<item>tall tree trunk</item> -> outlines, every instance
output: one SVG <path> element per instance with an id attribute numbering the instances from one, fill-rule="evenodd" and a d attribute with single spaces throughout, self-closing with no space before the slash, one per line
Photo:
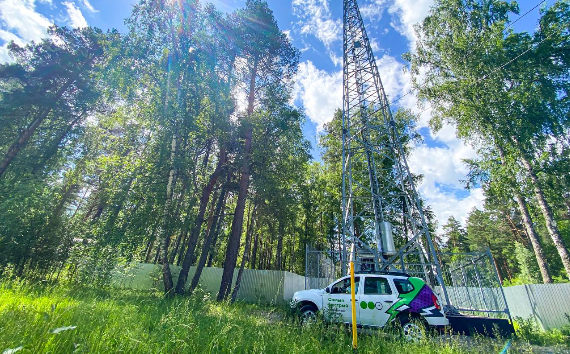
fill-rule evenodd
<path id="1" fill-rule="evenodd" d="M 170 167 L 169 176 L 167 186 L 167 192 L 162 219 L 163 223 L 159 240 L 160 254 L 162 265 L 163 280 L 166 294 L 170 297 L 172 295 L 173 283 L 172 276 L 168 260 L 168 250 L 170 238 L 170 217 L 173 193 L 176 176 L 175 161 L 177 142 L 177 134 L 175 131 L 173 134 L 171 146 Z"/>
<path id="2" fill-rule="evenodd" d="M 257 268 L 256 263 L 258 248 L 259 233 L 256 233 L 255 235 L 253 248 L 251 257 L 250 262 L 250 267 L 251 269 L 255 269 Z"/>
<path id="3" fill-rule="evenodd" d="M 119 214 L 124 204 L 127 199 L 128 194 L 130 191 L 133 183 L 135 179 L 134 174 L 127 180 L 126 185 L 121 188 L 122 192 L 118 202 L 114 203 L 114 207 L 112 209 L 111 214 L 107 220 L 105 227 L 106 232 L 107 236 L 114 227 Z"/>
<path id="4" fill-rule="evenodd" d="M 266 269 L 271 269 L 272 267 L 271 268 L 273 257 L 273 243 L 269 243 L 271 244 L 268 244 L 267 252 L 268 256 L 267 260 Z"/>
<path id="5" fill-rule="evenodd" d="M 78 115 L 68 124 L 65 127 L 56 138 L 52 141 L 50 145 L 43 154 L 42 161 L 37 164 L 32 170 L 32 174 L 35 174 L 46 165 L 51 158 L 56 154 L 59 149 L 59 147 L 73 127 L 81 120 L 85 117 L 86 113 L 84 111 L 82 114 Z"/>
<path id="6" fill-rule="evenodd" d="M 228 185 L 231 180 L 231 171 L 227 177 L 226 183 L 223 184 L 216 204 L 214 213 L 210 227 L 205 239 L 197 266 L 196 271 L 191 282 L 189 289 L 190 293 L 195 289 L 199 282 L 200 277 L 207 260 L 208 256 L 210 253 L 210 247 L 212 247 L 212 243 L 215 234 L 218 227 L 218 223 L 225 202 Z"/>
<path id="7" fill-rule="evenodd" d="M 150 258 L 156 237 L 156 232 L 159 224 L 158 220 L 153 226 L 151 235 L 147 244 L 147 246 L 145 254 L 145 263 L 150 263 Z"/>
<path id="8" fill-rule="evenodd" d="M 534 251 L 541 274 L 544 283 L 553 283 L 552 278 L 550 274 L 545 256 L 533 223 L 525 200 L 520 191 L 516 189 L 516 183 L 511 178 L 509 182 L 512 185 L 515 198 L 517 202 L 524 226 Z M 503 165 L 506 165 L 506 158 L 504 150 L 502 146 L 498 144 L 496 144 Z"/>
<path id="9" fill-rule="evenodd" d="M 508 213 L 503 211 L 503 214 L 509 223 L 511 227 L 510 226 L 511 231 L 516 239 L 520 241 L 525 247 L 529 247 L 528 240 L 522 235 L 521 234 L 520 229 L 516 226 L 514 222 Z"/>
<path id="10" fill-rule="evenodd" d="M 509 281 L 512 281 L 513 277 L 511 270 L 507 261 L 508 260 L 503 260 L 503 264 L 504 264 L 507 275 L 509 279 Z"/>
<path id="11" fill-rule="evenodd" d="M 71 184 L 66 184 L 63 189 L 61 198 L 52 214 L 52 218 L 56 219 L 57 218 L 59 217 L 63 209 L 67 202 L 74 192 L 78 189 L 79 185 L 75 183 L 69 183 Z"/>
<path id="12" fill-rule="evenodd" d="M 89 186 L 87 186 L 83 194 L 80 198 L 74 211 L 70 218 L 70 220 L 73 220 L 78 212 L 82 207 L 87 198 L 86 199 L 87 194 L 91 191 L 91 187 Z"/>
<path id="13" fill-rule="evenodd" d="M 185 194 L 188 184 L 188 180 L 184 179 L 180 193 L 175 210 L 173 214 L 173 220 L 178 220 L 181 213 L 182 206 Z M 173 264 L 178 253 L 178 252 L 183 234 L 183 231 L 180 231 L 176 239 L 174 249 L 170 251 L 170 257 L 169 259 L 171 264 Z"/>
<path id="14" fill-rule="evenodd" d="M 221 283 L 217 298 L 218 302 L 226 299 L 230 291 L 234 270 L 236 265 L 243 225 L 243 219 L 247 195 L 249 186 L 252 139 L 253 128 L 250 121 L 254 110 L 255 90 L 255 80 L 257 75 L 258 63 L 258 59 L 255 58 L 250 80 L 248 100 L 248 106 L 247 115 L 248 119 L 245 123 L 245 138 L 243 154 L 243 162 L 240 180 L 240 184 L 237 201 L 233 218 L 231 232 L 227 247 Z"/>
<path id="15" fill-rule="evenodd" d="M 49 114 L 53 108 L 67 90 L 77 79 L 83 71 L 91 62 L 95 58 L 89 58 L 85 63 L 82 68 L 69 78 L 67 80 L 59 89 L 55 94 L 51 102 L 51 104 L 44 108 L 39 110 L 39 111 L 30 125 L 26 129 L 22 131 L 17 141 L 12 144 L 9 148 L 0 164 L 0 179 L 13 160 L 27 143 L 37 129 Z"/>
<path id="16" fill-rule="evenodd" d="M 182 183 L 182 187 L 179 195 L 177 199 L 176 207 L 173 214 L 172 220 L 176 220 L 180 217 L 182 206 L 188 185 L 188 179 L 184 178 Z M 174 249 L 170 251 L 170 264 L 173 264 L 176 259 L 181 242 L 184 231 L 180 231 L 174 243 Z M 186 222 L 186 219 L 183 221 Z"/>
<path id="17" fill-rule="evenodd" d="M 181 247 L 179 247 L 176 263 L 177 266 L 180 266 L 183 260 L 185 251 L 187 244 L 187 239 L 188 233 L 185 226 L 185 228 L 181 233 Z"/>
<path id="18" fill-rule="evenodd" d="M 568 278 L 570 279 L 570 255 L 559 232 L 558 228 L 554 219 L 552 211 L 545 197 L 538 178 L 529 160 L 523 155 L 521 160 L 533 184 L 534 192 L 545 220 L 546 226 L 556 248 L 561 258 Z"/>
<path id="19" fill-rule="evenodd" d="M 170 263 L 172 264 L 174 263 L 179 252 L 180 247 L 181 243 L 184 233 L 184 231 L 180 231 L 178 234 L 178 238 L 177 236 L 175 243 L 174 248 L 171 252 L 170 257 Z"/>
<path id="20" fill-rule="evenodd" d="M 491 244 L 489 240 L 487 238 L 487 244 L 489 252 L 491 255 L 495 269 L 496 269 L 499 280 L 501 287 L 503 284 L 503 279 L 500 273 L 500 269 L 497 263 L 496 258 L 491 252 Z"/>
<path id="21" fill-rule="evenodd" d="M 247 190 L 249 186 L 249 157 L 244 158 L 244 165 L 242 169 L 242 175 L 240 181 L 240 187 L 232 224 L 231 232 L 227 246 L 226 255 L 223 267 L 223 271 L 221 283 L 217 298 L 218 302 L 226 299 L 230 290 L 234 271 L 237 260 L 243 224 L 243 218 L 247 194 Z M 251 130 L 246 131 L 246 145 L 251 146 Z M 250 149 L 245 148 L 248 150 L 248 155 Z"/>
<path id="22" fill-rule="evenodd" d="M 226 153 L 225 148 L 221 148 L 220 150 L 218 162 L 216 168 L 210 177 L 208 184 L 203 188 L 200 203 L 199 211 L 193 227 L 191 231 L 189 240 L 184 259 L 176 287 L 176 294 L 183 294 L 189 270 L 194 258 L 194 254 L 199 234 L 204 220 L 204 216 L 210 197 L 212 191 L 219 177 L 222 172 L 226 162 Z"/>
<path id="23" fill-rule="evenodd" d="M 219 237 L 221 231 L 224 223 L 226 214 L 225 213 L 225 207 L 227 203 L 228 197 L 230 193 L 228 190 L 224 199 L 221 210 L 221 214 L 219 217 L 218 223 L 213 235 L 212 244 L 209 251 L 207 267 L 212 267 L 213 261 L 217 254 L 218 249 L 217 244 Z"/>
<path id="24" fill-rule="evenodd" d="M 194 160 L 195 167 L 192 176 L 192 180 L 189 182 L 193 185 L 192 197 L 189 202 L 187 208 L 187 212 L 182 225 L 182 230 L 179 234 L 177 241 L 176 253 L 175 257 L 177 266 L 180 266 L 183 261 L 188 242 L 188 231 L 192 218 L 192 211 L 195 204 L 195 195 L 197 190 L 199 189 L 197 185 L 197 176 L 200 175 L 204 176 L 209 159 L 211 150 L 211 140 L 209 140 L 202 162 L 201 169 L 198 165 L 198 159 L 196 156 Z"/>
<path id="25" fill-rule="evenodd" d="M 153 264 L 157 264 L 159 259 L 161 247 L 160 248 L 160 244 L 158 244 L 156 250 L 155 255 L 153 260 Z"/>
<path id="26" fill-rule="evenodd" d="M 519 191 L 515 191 L 515 196 L 527 234 L 531 242 L 542 277 L 544 283 L 552 283 L 553 281 L 549 271 L 547 262 L 541 245 L 538 236 L 536 232 L 531 218 L 528 209 L 526 202 L 522 196 Z"/>
<path id="27" fill-rule="evenodd" d="M 251 245 L 251 240 L 254 228 L 256 209 L 255 204 L 253 207 L 253 211 L 250 211 L 248 219 L 248 223 L 246 231 L 246 242 L 244 252 L 236 281 L 231 297 L 231 301 L 232 303 L 236 301 L 239 291 L 244 270 L 246 262 L 249 260 L 249 256 Z"/>
<path id="28" fill-rule="evenodd" d="M 104 201 L 100 200 L 95 213 L 92 218 L 92 222 L 95 222 L 101 216 L 104 209 L 106 203 Z"/>
<path id="29" fill-rule="evenodd" d="M 215 229 L 213 237 L 212 242 L 208 255 L 207 267 L 211 267 L 213 266 L 213 262 L 217 254 L 218 249 L 217 246 L 218 239 L 222 228 L 222 223 L 223 225 L 225 215 L 223 211 L 226 201 L 225 199 L 223 206 L 222 207 L 222 213 L 221 218 L 218 222 L 217 228 Z"/>
<path id="30" fill-rule="evenodd" d="M 259 259 L 257 267 L 257 269 L 263 269 L 264 259 L 264 245 L 263 240 L 261 237 L 259 240 L 259 249 L 260 247 L 259 255 Z"/>
<path id="31" fill-rule="evenodd" d="M 283 247 L 284 229 L 284 222 L 280 220 L 279 225 L 279 230 L 277 247 L 276 260 L 276 268 L 274 269 L 281 270 L 282 270 L 282 253 Z"/>

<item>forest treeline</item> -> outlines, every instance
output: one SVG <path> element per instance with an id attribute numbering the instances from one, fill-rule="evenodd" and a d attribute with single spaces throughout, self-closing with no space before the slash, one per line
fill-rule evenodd
<path id="1" fill-rule="evenodd" d="M 323 250 L 339 248 L 341 211 L 341 112 L 337 112 L 321 138 L 322 162 L 311 161 L 310 145 L 303 136 L 304 113 L 291 104 L 295 77 L 300 54 L 279 27 L 265 1 L 248 0 L 244 8 L 225 14 L 196 0 L 173 1 L 141 0 L 126 20 L 127 34 L 93 28 L 71 29 L 53 26 L 45 40 L 22 47 L 12 42 L 9 46 L 14 62 L 0 65 L 0 276 L 35 278 L 105 285 L 118 265 L 142 262 L 162 264 L 162 279 L 168 294 L 193 292 L 204 266 L 224 267 L 218 299 L 236 298 L 243 268 L 284 270 L 304 274 L 306 245 Z M 417 49 L 407 56 L 420 98 L 435 106 L 431 123 L 435 131 L 446 121 L 456 124 L 459 136 L 478 150 L 478 159 L 466 161 L 471 171 L 465 184 L 485 189 L 485 209 L 471 212 L 465 228 L 451 217 L 437 235 L 437 222 L 428 204 L 424 209 L 441 251 L 491 250 L 503 280 L 513 283 L 564 280 L 570 272 L 567 246 L 570 242 L 570 165 L 569 118 L 570 10 L 567 0 L 543 9 L 536 33 L 514 33 L 507 16 L 519 10 L 516 4 L 499 1 L 438 0 L 427 18 L 417 28 Z M 415 115 L 402 109 L 395 113 L 408 155 L 420 137 L 414 128 Z M 180 276 L 172 278 L 170 265 L 181 266 Z M 234 269 L 239 268 L 237 285 L 231 289 Z M 198 267 L 193 279 L 188 278 L 190 266 Z"/>

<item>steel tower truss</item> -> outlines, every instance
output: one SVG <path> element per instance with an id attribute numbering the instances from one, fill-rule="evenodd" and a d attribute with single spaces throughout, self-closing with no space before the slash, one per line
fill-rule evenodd
<path id="1" fill-rule="evenodd" d="M 356 0 L 343 0 L 343 98 L 342 135 L 342 206 L 343 266 L 350 250 L 350 259 L 360 264 L 362 270 L 367 267 L 382 271 L 401 271 L 420 276 L 435 286 L 440 286 L 449 304 L 441 275 L 441 268 L 412 175 L 408 167 L 405 148 L 407 136 L 399 132 L 407 127 L 393 118 L 359 9 Z"/>

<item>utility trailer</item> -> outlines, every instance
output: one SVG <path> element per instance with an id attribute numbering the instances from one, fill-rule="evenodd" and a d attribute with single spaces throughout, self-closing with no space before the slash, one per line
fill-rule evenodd
<path id="1" fill-rule="evenodd" d="M 469 335 L 477 334 L 493 337 L 509 337 L 515 334 L 512 319 L 496 266 L 491 254 L 489 250 L 483 253 L 444 253 L 439 256 L 444 259 L 442 267 L 444 271 L 443 276 L 450 303 L 446 314 L 453 332 Z"/>
<path id="2" fill-rule="evenodd" d="M 512 336 L 515 332 L 511 321 L 505 318 L 501 318 L 455 314 L 451 314 L 447 313 L 446 316 L 449 321 L 451 330 L 457 334 L 462 334 L 470 336 L 478 334 L 494 338 L 501 337 L 508 338 Z"/>

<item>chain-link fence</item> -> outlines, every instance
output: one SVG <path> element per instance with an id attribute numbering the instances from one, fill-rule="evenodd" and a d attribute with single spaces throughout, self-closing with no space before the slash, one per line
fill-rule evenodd
<path id="1" fill-rule="evenodd" d="M 337 251 L 321 251 L 313 249 L 311 246 L 306 246 L 306 253 L 305 276 L 305 289 L 320 289 L 325 287 L 331 283 L 336 279 L 342 276 L 341 257 L 341 253 Z"/>

